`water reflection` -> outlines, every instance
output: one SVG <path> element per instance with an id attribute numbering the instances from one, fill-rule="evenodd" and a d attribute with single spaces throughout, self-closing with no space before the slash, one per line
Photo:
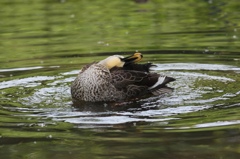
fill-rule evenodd
<path id="1" fill-rule="evenodd" d="M 119 1 L 106 3 L 105 1 L 89 3 L 80 1 L 78 2 L 66 1 L 62 2 L 58 1 L 35 1 L 29 2 L 31 6 L 24 2 L 9 2 L 5 0 L 0 2 L 2 10 L 1 18 L 3 22 L 1 25 L 1 49 L 3 53 L 1 62 L 5 62 L 9 60 L 8 55 L 16 52 L 18 56 L 12 57 L 11 60 L 15 60 L 32 59 L 30 66 L 36 65 L 39 61 L 35 57 L 40 58 L 44 58 L 63 56 L 71 56 L 84 54 L 88 56 L 101 52 L 121 52 L 129 50 L 182 50 L 210 51 L 214 52 L 223 51 L 233 52 L 239 49 L 238 17 L 234 13 L 235 8 L 240 4 L 233 0 L 228 2 L 218 1 L 203 1 L 196 3 L 189 1 L 180 2 L 170 1 L 162 2 L 148 1 L 148 3 L 140 4 L 131 1 L 125 2 Z M 118 6 L 124 6 L 120 10 Z"/>
<path id="2" fill-rule="evenodd" d="M 0 83 L 0 88 L 4 90 L 2 94 L 7 97 L 11 97 L 8 94 L 8 89 L 18 89 L 15 94 L 10 95 L 12 96 L 18 96 L 18 100 L 22 105 L 22 107 L 3 107 L 6 109 L 13 111 L 28 112 L 30 116 L 35 116 L 51 118 L 54 121 L 62 121 L 77 124 L 78 127 L 107 127 L 119 124 L 145 122 L 149 123 L 154 122 L 163 122 L 180 119 L 178 115 L 209 109 L 218 106 L 219 104 L 224 105 L 238 96 L 239 90 L 232 89 L 228 91 L 225 87 L 226 83 L 230 88 L 238 79 L 235 78 L 240 68 L 234 66 L 211 64 L 174 63 L 170 64 L 158 64 L 154 71 L 160 71 L 169 76 L 173 76 L 178 80 L 171 85 L 176 89 L 173 93 L 167 96 L 157 97 L 151 97 L 130 102 L 122 103 L 90 103 L 86 102 L 80 103 L 72 107 L 69 84 L 74 80 L 78 71 L 73 71 L 61 73 L 56 76 L 37 76 L 11 80 Z M 225 124 L 234 124 L 234 121 L 229 121 Z M 199 128 L 199 122 L 194 126 Z M 214 122 L 208 125 L 212 127 Z M 219 83 L 216 88 L 215 83 Z M 228 71 L 228 75 L 224 74 Z M 31 92 L 31 94 L 27 94 L 27 92 Z M 216 122 L 216 126 L 220 123 Z M 205 125 L 202 122 L 200 125 Z"/>
<path id="3" fill-rule="evenodd" d="M 178 158 L 224 158 L 235 159 L 239 158 L 239 106 L 240 101 L 239 80 L 240 66 L 239 49 L 239 13 L 239 0 L 215 0 L 157 1 L 149 0 L 145 3 L 135 3 L 140 1 L 130 0 L 100 1 L 36 0 L 32 1 L 0 0 L 0 28 L 0 65 L 0 154 L 1 158 L 113 158 Z M 106 56 L 117 54 L 125 55 L 137 50 L 143 53 L 145 62 L 150 61 L 159 65 L 154 71 L 159 71 L 177 78 L 177 82 L 172 85 L 176 90 L 170 96 L 143 99 L 117 107 L 105 103 L 95 106 L 76 107 L 72 105 L 69 86 L 75 77 L 82 65 L 99 60 Z"/>

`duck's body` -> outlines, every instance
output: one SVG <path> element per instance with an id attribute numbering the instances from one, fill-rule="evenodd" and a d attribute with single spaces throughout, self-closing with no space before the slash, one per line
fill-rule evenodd
<path id="1" fill-rule="evenodd" d="M 143 64 L 135 64 L 134 62 L 140 61 L 142 57 L 141 53 L 136 53 L 132 56 L 125 58 L 121 56 L 111 56 L 97 63 L 93 63 L 84 67 L 72 84 L 71 89 L 72 98 L 75 100 L 82 101 L 96 102 L 103 101 L 124 101 L 135 98 L 139 98 L 142 96 L 151 94 L 155 95 L 159 95 L 165 93 L 171 89 L 165 86 L 170 82 L 175 80 L 174 78 L 163 76 L 159 74 L 155 73 L 150 73 L 149 70 L 152 65 L 151 63 Z"/>

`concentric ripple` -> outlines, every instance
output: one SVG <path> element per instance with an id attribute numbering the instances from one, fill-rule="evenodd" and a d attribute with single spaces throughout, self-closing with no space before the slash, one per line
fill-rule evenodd
<path id="1" fill-rule="evenodd" d="M 154 71 L 162 73 L 173 77 L 178 80 L 170 85 L 176 90 L 171 94 L 163 97 L 153 97 L 145 99 L 141 99 L 135 102 L 129 103 L 121 103 L 120 105 L 114 106 L 108 103 L 104 103 L 96 105 L 83 105 L 83 107 L 73 107 L 71 102 L 70 89 L 70 84 L 75 78 L 78 71 L 73 71 L 61 73 L 55 76 L 40 76 L 9 80 L 0 83 L 0 88 L 3 92 L 2 95 L 5 96 L 5 100 L 11 100 L 7 92 L 11 89 L 17 90 L 11 96 L 19 96 L 16 100 L 22 104 L 22 107 L 4 107 L 4 108 L 12 111 L 25 112 L 25 116 L 34 116 L 48 118 L 52 119 L 54 121 L 62 121 L 72 123 L 79 127 L 84 128 L 107 127 L 116 125 L 129 123 L 136 124 L 140 122 L 149 123 L 153 123 L 168 124 L 169 121 L 180 119 L 178 115 L 201 111 L 220 106 L 226 106 L 229 101 L 239 95 L 239 89 L 229 91 L 226 86 L 232 87 L 237 79 L 233 79 L 240 72 L 240 68 L 234 66 L 190 63 L 173 63 L 171 64 L 158 64 Z M 211 126 L 227 125 L 239 123 L 239 119 L 234 121 L 227 121 L 196 124 L 195 128 Z M 42 69 L 37 67 L 36 69 Z"/>

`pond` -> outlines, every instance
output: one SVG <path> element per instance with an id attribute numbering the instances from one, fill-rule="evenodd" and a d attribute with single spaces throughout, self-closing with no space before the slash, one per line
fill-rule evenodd
<path id="1" fill-rule="evenodd" d="M 240 155 L 240 34 L 240 16 L 238 0 L 201 0 L 172 1 L 162 0 L 117 0 L 113 1 L 97 0 L 88 1 L 64 0 L 1 0 L 0 5 L 1 28 L 0 35 L 0 157 L 12 159 L 73 158 L 161 158 L 171 158 L 238 159 Z M 118 106 L 113 106 L 109 103 L 81 105 L 77 107 L 73 106 L 70 93 L 70 85 L 85 64 L 103 59 L 111 55 L 118 54 L 126 56 L 137 51 L 141 52 L 143 56 L 142 62 L 153 62 L 156 66 L 153 71 L 176 78 L 169 86 L 174 88 L 174 92 L 166 96 L 160 96 L 141 99 Z"/>

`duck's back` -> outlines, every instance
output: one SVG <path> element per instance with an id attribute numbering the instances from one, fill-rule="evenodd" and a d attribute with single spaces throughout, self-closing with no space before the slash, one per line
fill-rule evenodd
<path id="1" fill-rule="evenodd" d="M 112 84 L 112 81 L 110 71 L 105 67 L 99 64 L 95 63 L 88 66 L 84 67 L 72 84 L 71 88 L 71 92 L 73 99 L 85 101 L 89 101 L 93 102 L 100 101 L 114 101 L 118 99 L 119 97 L 117 93 L 118 93 L 116 89 Z"/>

